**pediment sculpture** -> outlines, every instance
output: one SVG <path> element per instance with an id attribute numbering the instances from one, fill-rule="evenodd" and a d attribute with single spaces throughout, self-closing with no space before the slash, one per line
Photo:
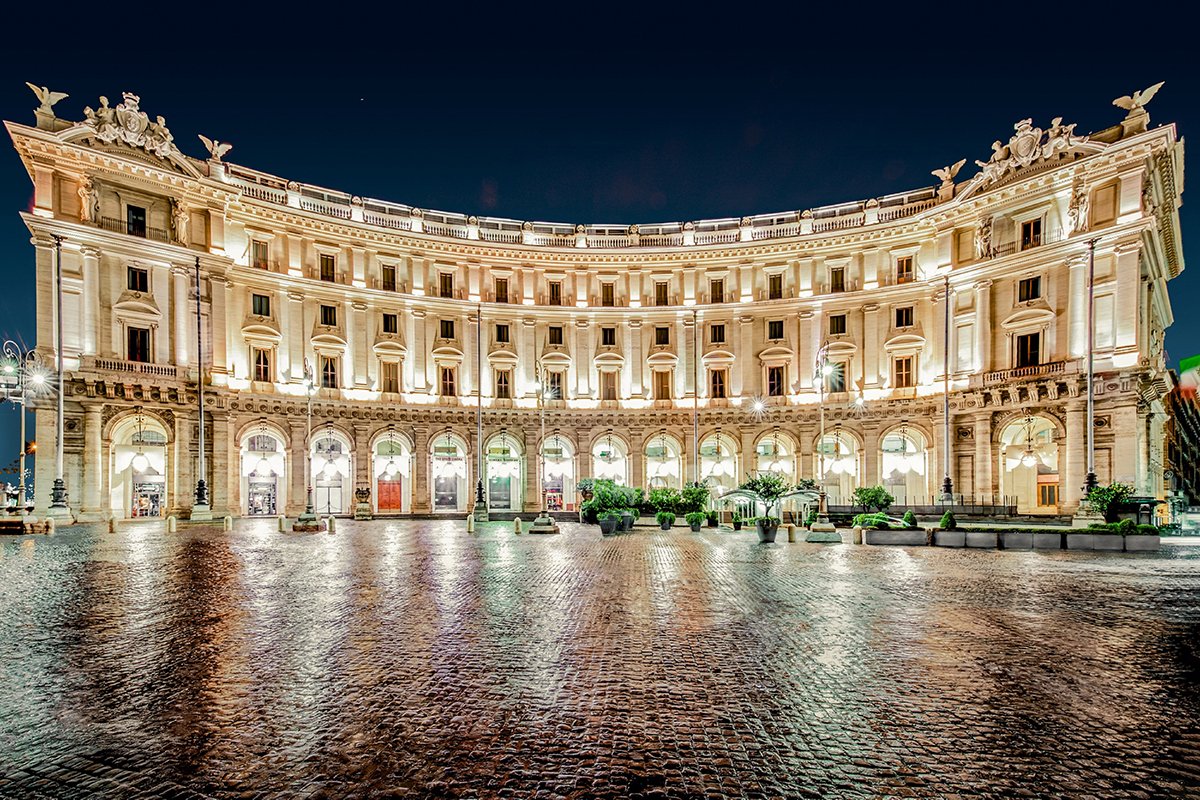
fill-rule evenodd
<path id="1" fill-rule="evenodd" d="M 109 106 L 108 97 L 100 96 L 100 107 L 94 110 L 89 106 L 84 109 L 85 120 L 83 124 L 95 130 L 94 138 L 104 143 L 120 143 L 145 150 L 162 158 L 167 158 L 176 152 L 173 137 L 166 125 L 163 117 L 158 115 L 153 122 L 139 107 L 140 97 L 128 92 L 123 92 L 123 102 L 114 107 Z"/>
<path id="2" fill-rule="evenodd" d="M 1030 166 L 1036 163 L 1072 153 L 1078 147 L 1088 142 L 1088 137 L 1074 135 L 1075 124 L 1062 125 L 1062 117 L 1053 119 L 1047 131 L 1034 126 L 1029 118 L 1020 121 L 1014 125 L 1015 133 L 1006 144 L 998 140 L 992 144 L 992 154 L 988 161 L 975 161 L 981 169 L 981 182 L 985 184 L 995 183 L 1016 171 Z"/>

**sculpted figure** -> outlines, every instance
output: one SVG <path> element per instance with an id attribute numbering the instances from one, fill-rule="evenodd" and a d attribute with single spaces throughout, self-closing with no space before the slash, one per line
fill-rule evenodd
<path id="1" fill-rule="evenodd" d="M 976 231 L 975 242 L 976 257 L 980 259 L 990 257 L 991 249 L 992 219 L 986 216 L 980 223 Z"/>
<path id="2" fill-rule="evenodd" d="M 68 97 L 68 94 L 59 92 L 53 92 L 44 86 L 39 87 L 27 81 L 26 84 L 34 93 L 40 103 L 37 112 L 53 115 L 53 106 L 58 102 Z"/>
<path id="3" fill-rule="evenodd" d="M 172 199 L 172 220 L 174 239 L 178 242 L 185 245 L 189 244 L 188 234 L 189 212 L 187 208 L 184 204 L 177 200 Z"/>
<path id="4" fill-rule="evenodd" d="M 80 201 L 80 208 L 79 213 L 81 221 L 93 224 L 97 223 L 99 212 L 99 198 L 93 182 L 89 178 L 85 177 L 80 180 L 77 191 Z"/>

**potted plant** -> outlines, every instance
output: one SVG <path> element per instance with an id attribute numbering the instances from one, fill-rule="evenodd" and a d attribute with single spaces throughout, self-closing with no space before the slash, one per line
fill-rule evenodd
<path id="1" fill-rule="evenodd" d="M 741 530 L 743 522 L 743 518 L 739 512 L 735 510 L 731 515 L 731 520 L 732 526 L 735 531 Z"/>
<path id="2" fill-rule="evenodd" d="M 902 518 L 891 517 L 881 512 L 855 515 L 852 525 L 862 531 L 862 543 L 872 545 L 927 545 L 925 533 L 918 529 L 910 529 Z"/>
<path id="3" fill-rule="evenodd" d="M 592 499 L 594 495 L 594 490 L 595 480 L 592 478 L 583 478 L 578 481 L 577 488 L 585 502 Z"/>
<path id="4" fill-rule="evenodd" d="M 664 510 L 656 513 L 655 518 L 662 530 L 669 531 L 674 523 L 676 518 L 675 512 Z"/>
<path id="5" fill-rule="evenodd" d="M 777 517 L 767 516 L 760 516 L 755 518 L 755 522 L 760 543 L 774 543 L 781 520 Z"/>
<path id="6" fill-rule="evenodd" d="M 637 516 L 634 509 L 628 507 L 620 508 L 621 530 L 627 532 L 632 530 L 634 520 Z"/>
<path id="7" fill-rule="evenodd" d="M 685 514 L 685 520 L 693 532 L 699 532 L 701 525 L 706 521 L 706 514 L 701 511 L 695 511 Z"/>
<path id="8" fill-rule="evenodd" d="M 955 516 L 951 511 L 946 511 L 941 518 L 938 529 L 934 532 L 933 541 L 935 546 L 950 547 L 965 547 L 966 531 L 959 530 Z"/>
<path id="9" fill-rule="evenodd" d="M 611 511 L 604 511 L 600 513 L 598 519 L 602 535 L 607 536 L 613 535 L 620 523 L 620 517 L 618 513 L 610 510 Z"/>
<path id="10" fill-rule="evenodd" d="M 748 478 L 740 487 L 725 494 L 722 499 L 745 499 L 753 502 L 756 508 L 763 506 L 764 515 L 755 517 L 760 543 L 774 542 L 780 521 L 780 517 L 772 516 L 772 512 L 780 507 L 782 500 L 793 497 L 802 497 L 811 503 L 817 499 L 817 490 L 805 489 L 792 490 L 788 483 L 781 474 L 772 472 L 761 472 Z"/>
<path id="11" fill-rule="evenodd" d="M 714 510 L 709 510 L 706 515 L 708 527 L 713 528 L 718 527 L 718 513 Z"/>

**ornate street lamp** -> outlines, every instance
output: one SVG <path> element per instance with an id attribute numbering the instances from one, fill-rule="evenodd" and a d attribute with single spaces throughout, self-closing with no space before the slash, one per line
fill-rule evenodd
<path id="1" fill-rule="evenodd" d="M 533 523 L 530 533 L 558 533 L 560 529 L 548 513 L 546 498 L 546 472 L 545 457 L 546 435 L 545 426 L 544 403 L 547 386 L 544 366 L 539 362 L 537 366 L 537 380 L 536 384 L 539 414 L 540 432 L 538 451 L 538 478 L 540 511 Z"/>
<path id="2" fill-rule="evenodd" d="M 29 395 L 44 390 L 49 384 L 46 370 L 36 352 L 30 351 L 10 339 L 3 343 L 3 365 L 0 369 L 0 388 L 3 392 L 3 399 L 19 406 L 20 422 L 19 426 L 20 444 L 18 487 L 18 511 L 23 516 L 28 505 L 26 479 L 28 471 L 26 465 L 26 417 Z"/>
<path id="3" fill-rule="evenodd" d="M 63 344 L 64 340 L 63 331 L 62 243 L 64 237 L 57 235 L 52 235 L 55 245 L 56 321 L 56 332 L 55 343 L 57 384 L 56 432 L 55 477 L 51 493 L 51 503 L 48 509 L 48 516 L 53 518 L 68 519 L 72 517 L 68 504 L 68 496 L 64 476 L 64 393 L 63 389 L 64 371 Z"/>
<path id="4" fill-rule="evenodd" d="M 941 499 L 943 503 L 953 503 L 954 499 L 953 486 L 951 475 L 951 450 L 952 446 L 950 418 L 949 383 L 949 354 L 950 320 L 952 299 L 950 288 L 949 276 L 945 275 L 944 282 L 945 310 L 944 315 L 943 367 L 944 375 L 944 444 L 943 448 L 944 476 Z"/>
<path id="5" fill-rule="evenodd" d="M 204 521 L 211 520 L 212 516 L 208 489 L 205 477 L 206 471 L 205 448 L 206 444 L 205 425 L 203 338 L 201 307 L 201 286 L 200 261 L 197 255 L 194 264 L 196 302 L 197 366 L 199 433 L 198 479 L 195 488 L 194 503 L 190 513 L 190 520 Z"/>
<path id="6" fill-rule="evenodd" d="M 489 518 L 488 508 L 485 494 L 484 479 L 483 429 L 482 424 L 482 394 L 483 390 L 482 381 L 482 330 L 483 326 L 482 311 L 482 305 L 480 302 L 477 306 L 476 329 L 476 384 L 477 406 L 476 414 L 477 430 L 476 444 L 477 456 L 477 473 L 475 506 L 473 512 L 475 522 L 487 522 Z"/>
<path id="7" fill-rule="evenodd" d="M 307 420 L 307 431 L 305 441 L 304 465 L 306 480 L 306 502 L 305 511 L 300 515 L 292 530 L 319 530 L 319 523 L 315 514 L 313 504 L 312 443 L 312 400 L 316 391 L 315 376 L 311 362 L 306 357 L 303 362 L 303 376 L 305 391 L 307 398 L 306 414 Z"/>
<path id="8" fill-rule="evenodd" d="M 825 483 L 825 382 L 828 377 L 833 374 L 834 368 L 827 360 L 828 344 L 824 344 L 817 352 L 815 362 L 815 371 L 819 386 L 819 416 L 820 424 L 819 455 L 818 514 L 817 519 L 810 528 L 814 531 L 833 531 L 837 528 L 829 521 Z"/>

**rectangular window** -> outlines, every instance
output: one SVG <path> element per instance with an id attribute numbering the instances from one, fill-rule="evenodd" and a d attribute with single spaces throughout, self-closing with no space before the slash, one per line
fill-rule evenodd
<path id="1" fill-rule="evenodd" d="M 268 269 L 269 264 L 268 253 L 268 242 L 259 240 L 252 240 L 251 257 L 251 263 L 252 267 L 260 269 Z"/>
<path id="2" fill-rule="evenodd" d="M 146 269 L 131 266 L 127 268 L 127 285 L 129 290 L 144 293 L 148 293 L 148 270 Z"/>
<path id="3" fill-rule="evenodd" d="M 320 305 L 320 324 L 323 326 L 337 326 L 337 307 L 330 305 Z"/>
<path id="4" fill-rule="evenodd" d="M 321 382 L 321 387 L 326 388 L 338 388 L 338 362 L 337 357 L 331 356 L 320 356 Z"/>
<path id="5" fill-rule="evenodd" d="M 454 274 L 446 272 L 439 272 L 439 297 L 444 298 L 454 298 Z"/>
<path id="6" fill-rule="evenodd" d="M 830 275 L 830 291 L 836 293 L 840 293 L 845 291 L 845 269 L 842 267 L 831 268 Z"/>
<path id="7" fill-rule="evenodd" d="M 772 274 L 768 276 L 768 299 L 783 299 L 783 278 L 782 274 Z"/>
<path id="8" fill-rule="evenodd" d="M 145 238 L 147 234 L 147 216 L 146 209 L 139 206 L 127 205 L 127 234 Z"/>
<path id="9" fill-rule="evenodd" d="M 552 306 L 558 306 L 562 305 L 562 283 L 559 281 L 551 281 L 548 285 L 549 302 L 548 304 Z"/>
<path id="10" fill-rule="evenodd" d="M 127 332 L 127 360 L 139 362 L 150 362 L 150 330 L 145 328 L 128 327 Z"/>
<path id="11" fill-rule="evenodd" d="M 846 332 L 846 314 L 839 314 L 829 316 L 829 335 L 844 335 Z"/>
<path id="12" fill-rule="evenodd" d="M 900 307 L 895 309 L 895 328 L 901 328 L 911 327 L 913 323 L 914 308 L 911 306 L 906 307 Z"/>
<path id="13" fill-rule="evenodd" d="M 900 284 L 912 282 L 915 278 L 913 256 L 905 256 L 897 259 L 896 264 L 896 282 Z"/>
<path id="14" fill-rule="evenodd" d="M 618 373 L 615 371 L 608 370 L 600 373 L 601 381 L 601 400 L 613 401 L 617 400 L 617 381 Z"/>
<path id="15" fill-rule="evenodd" d="M 601 345 L 605 347 L 612 347 L 616 346 L 616 327 L 601 327 Z"/>
<path id="16" fill-rule="evenodd" d="M 557 345 L 561 346 L 563 343 L 563 326 L 550 326 L 548 329 L 548 343 L 551 345 Z"/>
<path id="17" fill-rule="evenodd" d="M 1041 298 L 1040 283 L 1040 276 L 1033 277 L 1020 280 L 1018 286 L 1018 302 L 1027 302 Z"/>
<path id="18" fill-rule="evenodd" d="M 771 366 L 767 368 L 767 384 L 768 396 L 773 397 L 782 397 L 785 393 L 785 388 L 784 367 L 780 366 Z"/>
<path id="19" fill-rule="evenodd" d="M 260 382 L 272 382 L 271 365 L 271 351 L 266 348 L 253 348 L 254 380 Z"/>
<path id="20" fill-rule="evenodd" d="M 605 307 L 615 307 L 615 287 L 613 283 L 609 282 L 601 282 L 601 305 Z"/>
<path id="21" fill-rule="evenodd" d="M 1038 484 L 1038 505 L 1043 507 L 1050 506 L 1056 506 L 1058 502 L 1058 484 L 1054 483 Z"/>
<path id="22" fill-rule="evenodd" d="M 511 399 L 511 371 L 507 370 L 497 370 L 496 375 L 495 397 L 499 399 Z"/>
<path id="23" fill-rule="evenodd" d="M 723 303 L 725 299 L 724 279 L 715 279 L 710 281 L 710 303 Z"/>
<path id="24" fill-rule="evenodd" d="M 724 344 L 726 340 L 725 335 L 725 324 L 712 324 L 710 328 L 710 342 L 714 344 Z"/>
<path id="25" fill-rule="evenodd" d="M 500 303 L 509 303 L 509 283 L 507 278 L 497 278 L 495 281 L 495 302 Z"/>
<path id="26" fill-rule="evenodd" d="M 547 373 L 547 384 L 545 394 L 545 398 L 551 400 L 558 400 L 563 398 L 562 384 L 563 382 L 563 373 L 560 371 L 551 371 Z"/>
<path id="27" fill-rule="evenodd" d="M 910 388 L 914 385 L 913 362 L 913 355 L 894 358 L 894 379 L 893 383 L 895 388 Z"/>
<path id="28" fill-rule="evenodd" d="M 668 370 L 658 370 L 654 372 L 654 400 L 667 400 L 671 399 L 671 381 L 672 373 Z"/>
<path id="29" fill-rule="evenodd" d="M 456 395 L 456 380 L 455 369 L 452 367 L 442 367 L 440 370 L 440 394 L 444 397 L 451 397 Z"/>
<path id="30" fill-rule="evenodd" d="M 1020 335 L 1016 336 L 1016 368 L 1034 366 L 1041 364 L 1040 342 L 1041 332 L 1029 334 Z"/>
<path id="31" fill-rule="evenodd" d="M 455 320 L 444 319 L 439 322 L 439 339 L 452 340 L 455 338 Z"/>
<path id="32" fill-rule="evenodd" d="M 770 340 L 781 340 L 784 336 L 784 325 L 782 320 L 770 320 L 768 323 L 768 333 L 767 338 Z"/>
<path id="33" fill-rule="evenodd" d="M 829 362 L 830 372 L 826 379 L 826 391 L 829 393 L 846 392 L 846 366 L 845 362 Z"/>
<path id="34" fill-rule="evenodd" d="M 710 372 L 710 394 L 712 398 L 719 399 L 723 399 L 727 397 L 726 387 L 727 373 L 725 369 L 715 369 Z"/>
<path id="35" fill-rule="evenodd" d="M 397 291 L 396 269 L 395 265 L 385 264 L 381 266 L 382 285 L 382 289 L 386 291 Z"/>
<path id="36" fill-rule="evenodd" d="M 497 343 L 509 343 L 510 339 L 510 329 L 508 324 L 496 324 L 496 332 L 495 339 Z"/>
<path id="37" fill-rule="evenodd" d="M 655 346 L 668 346 L 670 343 L 670 328 L 665 326 L 659 326 L 655 328 Z"/>
<path id="38" fill-rule="evenodd" d="M 668 288 L 668 283 L 664 281 L 655 281 L 655 306 L 665 306 L 669 305 Z"/>
<path id="39" fill-rule="evenodd" d="M 1022 223 L 1021 228 L 1021 244 L 1020 249 L 1025 250 L 1042 244 L 1042 222 L 1041 218 Z"/>
<path id="40" fill-rule="evenodd" d="M 319 254 L 319 261 L 320 280 L 333 283 L 336 279 L 336 261 L 335 256 L 327 254 Z"/>
<path id="41" fill-rule="evenodd" d="M 384 313 L 382 316 L 382 323 L 383 333 L 388 334 L 398 334 L 398 318 L 397 314 L 391 313 Z"/>
<path id="42" fill-rule="evenodd" d="M 399 386 L 398 373 L 399 375 L 398 363 L 390 361 L 381 362 L 381 391 L 387 393 L 399 393 Z"/>
<path id="43" fill-rule="evenodd" d="M 271 317 L 271 309 L 270 296 L 256 293 L 252 295 L 252 314 L 260 316 L 267 317 Z"/>

